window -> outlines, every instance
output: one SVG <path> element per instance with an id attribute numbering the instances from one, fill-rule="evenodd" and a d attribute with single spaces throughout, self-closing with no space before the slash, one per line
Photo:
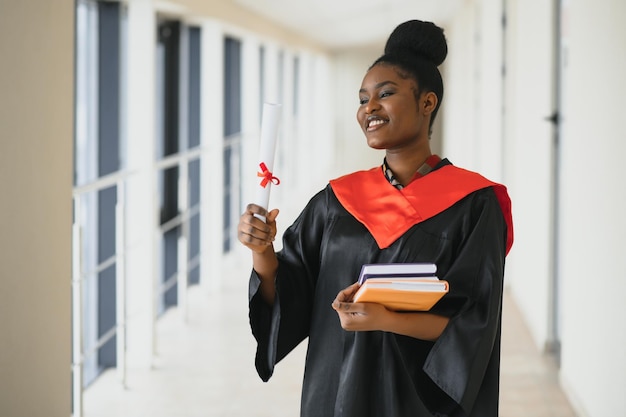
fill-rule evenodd
<path id="1" fill-rule="evenodd" d="M 161 286 L 158 307 L 159 314 L 163 312 L 166 308 L 177 304 L 178 241 L 180 232 L 179 201 L 179 166 L 176 160 L 166 158 L 175 155 L 181 150 L 180 130 L 179 132 L 180 61 L 181 25 L 178 21 L 165 21 L 158 22 L 157 35 L 157 86 L 156 93 L 157 107 L 156 128 L 157 136 L 156 140 L 157 160 L 170 162 L 159 166 L 157 175 L 159 199 L 159 219 L 161 228 L 160 255 L 161 262 L 159 282 Z"/>
<path id="2" fill-rule="evenodd" d="M 200 132 L 201 124 L 200 120 L 201 109 L 200 105 L 201 77 L 201 67 L 200 63 L 201 49 L 201 30 L 191 26 L 188 31 L 188 107 L 188 115 L 187 119 L 188 127 L 188 143 L 189 149 L 199 148 L 201 143 Z M 201 159 L 189 160 L 188 170 L 189 180 L 189 217 L 188 282 L 193 285 L 200 281 L 200 228 L 201 224 L 200 211 L 200 189 Z"/>
<path id="3" fill-rule="evenodd" d="M 157 314 L 174 305 L 185 305 L 187 285 L 199 282 L 201 253 L 200 240 L 201 171 L 202 161 L 200 107 L 200 72 L 201 34 L 199 28 L 189 27 L 177 21 L 158 18 L 155 28 L 151 20 L 134 19 L 140 14 L 133 13 L 131 23 L 139 27 L 129 27 L 127 8 L 123 2 L 76 0 L 76 71 L 73 258 L 72 294 L 73 346 L 73 394 L 72 405 L 75 415 L 82 415 L 83 388 L 93 382 L 107 367 L 117 367 L 125 382 L 127 353 L 126 302 L 136 311 L 151 312 L 157 299 Z M 138 74 L 137 68 L 128 68 L 128 31 L 133 35 L 150 26 L 157 36 L 142 38 L 139 47 L 154 47 L 155 59 L 141 62 L 141 72 L 154 70 L 156 80 L 131 91 L 154 92 L 154 100 L 138 102 L 132 97 L 132 110 L 144 106 L 156 109 L 156 113 L 148 112 L 142 124 L 155 124 L 155 135 L 134 138 L 155 151 L 143 154 L 134 147 L 127 150 L 127 73 Z M 149 289 L 157 281 L 161 284 L 152 292 L 126 297 L 127 264 L 129 273 L 137 274 L 136 266 L 157 265 L 153 273 L 129 277 Z M 130 338 L 133 347 L 141 349 L 154 340 L 153 334 L 140 339 Z M 135 194 L 126 193 L 127 188 L 135 190 L 139 184 L 149 197 L 138 202 Z M 150 323 L 146 323 L 143 317 L 134 322 L 145 326 L 154 323 L 154 314 L 146 314 Z M 140 226 L 131 229 L 129 245 L 126 235 L 126 224 Z M 150 212 L 147 222 L 137 221 L 146 211 Z M 151 234 L 155 227 L 160 227 L 161 234 Z M 154 11 L 140 10 L 147 16 Z M 158 246 L 161 252 L 153 251 Z"/>
<path id="4" fill-rule="evenodd" d="M 200 276 L 200 180 L 201 169 L 200 124 L 200 92 L 201 70 L 200 66 L 201 32 L 199 28 L 186 26 L 179 21 L 161 20 L 158 25 L 157 64 L 157 158 L 161 231 L 160 252 L 160 283 L 159 312 L 179 303 L 179 291 L 184 291 L 178 286 L 198 283 Z"/>
<path id="5" fill-rule="evenodd" d="M 231 37 L 226 37 L 224 43 L 224 148 L 223 153 L 224 175 L 224 187 L 223 204 L 224 210 L 223 229 L 224 233 L 223 252 L 230 252 L 233 240 L 236 236 L 236 226 L 233 221 L 238 217 L 241 199 L 241 188 L 240 184 L 241 172 L 240 162 L 241 158 L 241 76 L 241 42 Z"/>
<path id="6" fill-rule="evenodd" d="M 75 186 L 80 187 L 117 174 L 122 167 L 121 157 L 123 148 L 121 111 L 124 56 L 123 52 L 125 16 L 123 7 L 118 3 L 79 0 L 77 4 L 76 43 L 76 125 L 75 148 Z M 116 305 L 116 219 L 117 187 L 114 181 L 106 185 L 96 186 L 75 196 L 77 209 L 76 222 L 82 230 L 80 254 L 73 253 L 82 260 L 79 276 L 82 293 L 82 317 L 83 371 L 83 382 L 86 386 L 105 369 L 116 365 L 116 338 L 117 328 Z"/>

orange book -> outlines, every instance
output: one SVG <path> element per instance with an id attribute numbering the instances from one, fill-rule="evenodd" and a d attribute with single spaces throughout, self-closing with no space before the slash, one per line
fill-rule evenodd
<path id="1" fill-rule="evenodd" d="M 364 282 L 356 293 L 353 299 L 354 302 L 366 302 L 379 303 L 392 310 L 401 311 L 428 311 L 448 292 L 449 286 L 447 281 L 435 279 L 404 279 L 400 278 L 396 280 L 390 279 L 386 280 L 382 279 L 369 279 Z"/>

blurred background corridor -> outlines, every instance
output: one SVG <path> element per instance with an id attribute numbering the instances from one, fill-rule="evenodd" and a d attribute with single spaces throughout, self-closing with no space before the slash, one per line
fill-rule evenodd
<path id="1" fill-rule="evenodd" d="M 236 227 L 240 213 L 254 195 L 263 102 L 283 105 L 274 171 L 282 183 L 273 189 L 270 206 L 280 208 L 279 233 L 290 225 L 311 196 L 336 176 L 381 164 L 383 155 L 368 148 L 355 118 L 360 82 L 369 65 L 381 54 L 386 37 L 397 24 L 409 19 L 430 20 L 445 28 L 450 54 L 441 68 L 446 92 L 432 138 L 433 151 L 508 187 L 513 202 L 516 242 L 507 260 L 504 311 L 501 416 L 591 417 L 626 416 L 626 330 L 625 277 L 622 264 L 626 219 L 622 213 L 626 199 L 621 151 L 626 149 L 622 117 L 626 92 L 626 2 L 619 0 L 578 1 L 574 0 L 354 0 L 305 2 L 290 0 L 0 0 L 0 316 L 0 417 L 235 416 L 297 416 L 305 345 L 279 365 L 272 380 L 264 385 L 254 372 L 254 343 L 247 325 L 247 284 L 251 255 L 236 242 Z"/>

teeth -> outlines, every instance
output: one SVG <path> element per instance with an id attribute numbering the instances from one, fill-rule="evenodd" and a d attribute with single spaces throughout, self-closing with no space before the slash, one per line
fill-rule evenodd
<path id="1" fill-rule="evenodd" d="M 386 123 L 384 120 L 378 119 L 374 119 L 376 120 L 371 120 L 368 125 L 368 127 L 371 127 L 379 125 Z"/>

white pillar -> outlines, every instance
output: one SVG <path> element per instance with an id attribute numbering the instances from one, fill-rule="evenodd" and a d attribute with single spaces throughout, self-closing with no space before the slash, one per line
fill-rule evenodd
<path id="1" fill-rule="evenodd" d="M 262 97 L 263 101 L 271 103 L 280 103 L 281 97 L 279 97 L 279 82 L 280 84 L 279 75 L 279 47 L 276 43 L 267 42 L 264 46 L 265 53 L 264 54 L 264 97 Z"/>
<path id="2" fill-rule="evenodd" d="M 223 89 L 224 43 L 223 30 L 216 21 L 208 20 L 202 24 L 201 46 L 201 145 L 204 151 L 201 163 L 201 272 L 200 283 L 207 292 L 219 289 L 222 267 L 223 241 L 224 237 L 223 226 L 223 98 Z"/>
<path id="3" fill-rule="evenodd" d="M 478 29 L 480 34 L 476 52 L 477 76 L 477 92 L 476 99 L 477 107 L 477 122 L 475 134 L 477 151 L 476 169 L 489 178 L 495 181 L 502 181 L 503 137 L 502 121 L 503 99 L 503 51 L 502 0 L 483 0 L 476 16 Z"/>
<path id="4" fill-rule="evenodd" d="M 337 114 L 338 108 L 337 103 L 328 99 L 332 94 L 330 67 L 329 58 L 324 55 L 317 55 L 303 54 L 301 65 L 300 94 L 299 118 L 300 124 L 307 134 L 306 140 L 314 151 L 314 155 L 310 169 L 313 190 L 324 187 L 330 178 L 335 176 L 333 160 L 336 156 L 335 122 L 332 118 L 327 122 L 320 123 L 318 121 Z M 357 127 L 356 114 L 358 103 L 356 89 L 349 97 L 354 99 L 353 104 L 349 109 L 353 110 L 352 117 L 347 120 Z M 367 147 L 364 137 L 360 135 L 361 142 L 352 144 L 355 148 L 360 146 Z M 310 93 L 314 101 L 306 100 Z M 304 68 L 311 68 L 312 74 L 308 73 Z"/>
<path id="5" fill-rule="evenodd" d="M 626 67 L 626 28 L 622 22 L 626 12 L 626 3 L 622 0 L 604 0 L 589 2 L 564 0 L 562 32 L 564 37 L 566 56 L 563 75 L 564 103 L 562 145 L 560 220 L 560 272 L 562 288 L 562 346 L 561 381 L 579 416 L 596 417 L 624 415 L 626 408 L 626 356 L 623 349 L 626 344 L 626 327 L 623 322 L 626 312 L 624 300 L 626 285 L 624 270 L 624 236 L 626 232 L 624 172 L 623 163 L 626 146 L 624 139 L 624 98 L 626 94 L 626 79 L 623 72 Z"/>
<path id="6" fill-rule="evenodd" d="M 456 15 L 449 26 L 445 28 L 449 53 L 441 69 L 444 73 L 444 97 L 437 117 L 442 118 L 443 128 L 443 148 L 442 156 L 449 158 L 456 165 L 470 169 L 477 169 L 475 161 L 478 153 L 476 149 L 474 134 L 477 130 L 475 89 L 477 89 L 476 74 L 476 41 L 476 2 L 464 2 L 462 8 Z"/>
<path id="7" fill-rule="evenodd" d="M 552 262 L 554 257 L 552 238 L 553 163 L 552 126 L 544 119 L 552 112 L 554 87 L 552 76 L 554 23 L 551 3 L 540 0 L 515 0 L 507 3 L 507 58 L 505 130 L 508 144 L 505 148 L 505 178 L 512 200 L 515 218 L 515 245 L 507 260 L 507 280 L 518 304 L 525 317 L 534 340 L 539 348 L 545 347 L 550 333 L 549 318 L 552 314 L 550 289 L 553 276 Z"/>
<path id="8" fill-rule="evenodd" d="M 134 174 L 128 184 L 127 203 L 128 216 L 127 220 L 128 252 L 127 256 L 128 286 L 128 325 L 127 329 L 128 341 L 128 367 L 151 367 L 154 342 L 155 292 L 156 230 L 158 226 L 156 190 L 156 180 L 154 171 L 155 153 L 155 83 L 156 17 L 152 0 L 130 0 L 128 4 L 128 119 L 128 167 Z"/>
<path id="9" fill-rule="evenodd" d="M 297 124 L 294 123 L 293 111 L 294 85 L 294 67 L 293 63 L 294 55 L 288 50 L 284 50 L 282 62 L 282 77 L 278 82 L 282 84 L 282 95 L 279 99 L 282 106 L 282 113 L 280 131 L 277 147 L 277 156 L 280 155 L 282 166 L 279 165 L 280 170 L 275 170 L 277 176 L 283 180 L 278 188 L 276 186 L 274 194 L 281 197 L 281 201 L 287 203 L 294 200 L 285 198 L 294 194 L 291 194 L 297 190 L 297 184 L 301 184 L 306 177 L 300 164 L 302 155 L 298 154 L 299 130 Z"/>

